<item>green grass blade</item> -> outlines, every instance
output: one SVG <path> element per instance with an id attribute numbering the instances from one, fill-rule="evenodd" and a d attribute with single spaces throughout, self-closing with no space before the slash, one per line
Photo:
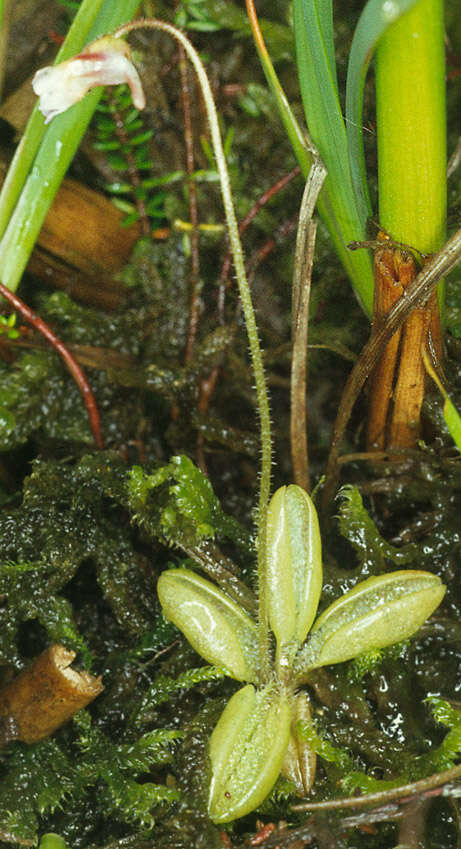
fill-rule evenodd
<path id="1" fill-rule="evenodd" d="M 339 101 L 335 62 L 333 51 L 335 46 L 331 44 L 332 28 L 331 18 L 332 12 L 330 0 L 295 0 L 293 7 L 298 66 L 302 97 L 309 131 L 328 170 L 330 181 L 340 182 L 345 189 L 350 182 L 346 153 L 346 134 Z M 352 209 L 352 217 L 356 219 L 356 210 Z"/>
<path id="2" fill-rule="evenodd" d="M 346 248 L 347 242 L 365 239 L 367 209 L 357 203 L 350 170 L 346 129 L 339 99 L 334 51 L 332 13 L 332 0 L 294 0 L 293 10 L 298 69 L 302 98 L 309 132 L 328 171 L 322 197 L 327 196 L 329 211 L 334 219 L 333 225 L 328 224 L 334 243 L 366 311 L 371 313 L 373 294 L 373 276 L 370 258 L 367 252 L 359 251 L 352 254 Z"/>
<path id="3" fill-rule="evenodd" d="M 372 306 L 373 279 L 370 260 L 365 251 L 352 253 L 346 249 L 346 240 L 337 215 L 334 198 L 328 188 L 323 189 L 318 204 L 319 212 L 329 232 L 337 252 L 360 297 L 366 311 L 370 314 Z M 312 160 L 307 150 L 303 133 L 295 117 L 280 83 L 265 44 L 259 25 L 252 0 L 246 0 L 247 9 L 256 46 L 264 73 L 277 104 L 280 116 L 304 176 L 307 178 Z M 326 50 L 329 63 L 334 65 L 334 50 L 331 13 L 328 21 L 325 25 L 328 43 Z M 330 0 L 322 0 L 327 10 L 331 10 Z M 350 235 L 347 241 L 362 237 Z M 336 85 L 336 74 L 334 70 L 334 82 Z"/>
<path id="4" fill-rule="evenodd" d="M 378 40 L 390 24 L 396 20 L 416 2 L 416 0 L 396 0 L 391 4 L 386 0 L 369 0 L 362 13 L 354 33 L 349 58 L 346 89 L 346 118 L 348 145 L 353 187 L 361 218 L 368 216 L 372 213 L 367 184 L 363 145 L 362 118 L 364 85 L 368 68 Z"/>
<path id="5" fill-rule="evenodd" d="M 312 163 L 312 158 L 306 148 L 306 142 L 303 132 L 296 119 L 280 82 L 267 49 L 263 33 L 254 6 L 253 0 L 246 0 L 247 11 L 254 40 L 263 71 L 278 108 L 281 120 L 304 176 L 306 178 Z"/>
<path id="6" fill-rule="evenodd" d="M 47 212 L 88 125 L 103 89 L 99 87 L 66 112 L 56 117 L 48 127 L 44 127 L 43 118 L 36 107 L 30 120 L 28 141 L 34 149 L 32 157 L 28 147 L 22 145 L 20 153 L 11 164 L 14 173 L 6 192 L 6 199 L 0 195 L 0 202 L 5 204 L 11 215 L 9 222 L 3 207 L 4 231 L 0 246 L 0 279 L 10 289 L 15 290 L 26 265 Z M 114 29 L 128 20 L 135 12 L 139 4 L 136 0 L 102 0 L 98 0 L 100 10 L 90 29 L 86 31 L 84 43 Z M 73 50 L 63 53 L 68 56 L 82 48 L 83 44 L 76 45 L 74 25 L 71 29 Z M 15 205 L 20 178 L 26 177 L 19 199 Z"/>

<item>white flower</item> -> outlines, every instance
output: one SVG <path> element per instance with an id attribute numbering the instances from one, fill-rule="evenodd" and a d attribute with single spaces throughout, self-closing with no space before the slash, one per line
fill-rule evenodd
<path id="1" fill-rule="evenodd" d="M 135 107 L 142 110 L 145 106 L 145 98 L 140 79 L 131 59 L 130 47 L 126 42 L 113 36 L 106 36 L 91 43 L 78 55 L 57 65 L 44 67 L 35 74 L 32 83 L 33 89 L 40 99 L 39 108 L 45 118 L 45 123 L 49 123 L 54 117 L 82 99 L 91 89 L 97 86 L 126 83 L 130 88 Z"/>

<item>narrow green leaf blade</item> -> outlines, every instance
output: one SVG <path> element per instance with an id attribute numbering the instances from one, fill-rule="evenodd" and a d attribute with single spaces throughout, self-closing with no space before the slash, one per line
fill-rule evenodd
<path id="1" fill-rule="evenodd" d="M 331 0 L 294 0 L 293 10 L 298 69 L 302 98 L 309 132 L 328 171 L 321 197 L 325 210 L 320 207 L 339 255 L 367 312 L 371 313 L 373 296 L 373 277 L 370 258 L 367 251 L 349 252 L 346 247 L 349 242 L 364 239 L 368 209 L 357 203 L 351 175 L 346 131 L 339 98 L 334 50 Z"/>
<path id="2" fill-rule="evenodd" d="M 330 0 L 295 0 L 293 9 L 299 77 L 305 113 L 310 134 L 328 170 L 328 180 L 337 182 L 339 177 L 344 189 L 350 181 L 346 151 L 346 133 L 339 100 L 334 53 L 334 46 L 331 42 L 332 34 L 332 10 Z M 356 217 L 355 209 L 352 216 Z"/>

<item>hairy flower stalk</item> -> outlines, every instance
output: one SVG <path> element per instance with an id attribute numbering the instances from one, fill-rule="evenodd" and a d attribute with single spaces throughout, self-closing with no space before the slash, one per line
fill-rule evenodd
<path id="1" fill-rule="evenodd" d="M 147 28 L 164 31 L 175 38 L 184 48 L 196 72 L 201 88 L 207 113 L 220 184 L 229 238 L 249 342 L 260 423 L 261 449 L 262 454 L 258 514 L 258 573 L 260 586 L 259 601 L 259 635 L 261 664 L 263 675 L 267 678 L 268 666 L 268 628 L 266 600 L 264 594 L 264 576 L 266 560 L 266 508 L 269 499 L 272 451 L 271 429 L 269 405 L 262 355 L 249 285 L 247 280 L 243 254 L 233 202 L 229 176 L 219 126 L 218 117 L 210 85 L 203 65 L 197 53 L 187 38 L 173 26 L 157 19 L 142 19 L 124 25 L 106 39 L 99 39 L 87 47 L 84 53 L 67 62 L 49 69 L 42 69 L 35 78 L 36 91 L 40 96 L 41 108 L 48 120 L 85 96 L 90 89 L 98 85 L 119 84 L 122 80 L 130 86 L 135 104 L 142 109 L 144 105 L 144 96 L 138 87 L 139 78 L 129 59 L 129 47 L 120 39 L 135 30 Z M 92 64 L 90 73 L 86 73 L 81 63 L 84 55 Z M 53 92 L 47 84 L 53 71 Z M 116 44 L 120 44 L 120 51 L 116 50 Z"/>

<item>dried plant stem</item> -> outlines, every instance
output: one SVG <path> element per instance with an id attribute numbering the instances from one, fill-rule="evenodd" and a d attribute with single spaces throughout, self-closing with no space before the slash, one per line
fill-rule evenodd
<path id="1" fill-rule="evenodd" d="M 457 266 L 461 259 L 461 229 L 459 229 L 446 243 L 440 252 L 431 257 L 417 276 L 390 310 L 383 325 L 373 333 L 348 377 L 334 425 L 326 473 L 323 501 L 324 508 L 327 507 L 333 495 L 336 484 L 339 451 L 352 410 L 363 386 L 387 343 L 415 308 L 424 306 L 431 296 L 439 280 Z"/>
<path id="2" fill-rule="evenodd" d="M 414 448 L 420 433 L 420 413 L 424 397 L 426 377 L 421 352 L 432 344 L 436 358 L 440 360 L 442 355 L 440 322 L 437 301 L 435 293 L 424 308 L 416 309 L 396 332 L 385 347 L 371 377 L 370 403 L 367 432 L 368 451 L 394 450 Z M 387 235 L 380 231 L 374 255 L 374 271 L 375 285 L 373 319 L 373 332 L 382 325 L 391 307 L 404 293 L 416 275 L 416 263 L 414 258 L 407 250 L 393 244 Z"/>
<path id="3" fill-rule="evenodd" d="M 125 25 L 116 30 L 115 37 L 122 37 L 138 29 L 148 28 L 166 32 L 182 45 L 197 74 L 205 104 L 220 183 L 222 197 L 233 258 L 249 343 L 260 424 L 261 452 L 261 468 L 258 513 L 258 566 L 259 600 L 259 648 L 261 664 L 261 675 L 264 680 L 269 676 L 270 670 L 269 660 L 267 607 L 264 588 L 266 583 L 264 579 L 266 564 L 266 508 L 270 493 L 272 450 L 271 428 L 269 402 L 261 350 L 251 294 L 246 275 L 243 253 L 238 231 L 238 226 L 232 196 L 230 181 L 220 132 L 217 112 L 207 74 L 197 52 L 184 34 L 172 25 L 158 19 L 140 19 Z"/>
<path id="4" fill-rule="evenodd" d="M 390 805 L 386 807 L 361 813 L 347 817 L 335 819 L 326 832 L 326 823 L 323 817 L 319 823 L 314 819 L 310 817 L 306 825 L 291 829 L 286 827 L 285 822 L 271 832 L 262 845 L 264 849 L 301 849 L 305 849 L 318 839 L 318 845 L 325 849 L 337 849 L 338 843 L 331 840 L 336 841 L 336 835 L 342 835 L 346 830 L 358 828 L 362 830 L 373 828 L 374 823 L 399 821 L 402 817 L 402 813 L 396 805 Z M 248 842 L 238 844 L 237 849 L 247 849 Z M 325 837 L 329 842 L 321 841 Z"/>
<path id="5" fill-rule="evenodd" d="M 318 802 L 307 802 L 292 806 L 293 810 L 298 811 L 332 810 L 337 809 L 355 809 L 385 805 L 392 801 L 405 799 L 407 797 L 428 792 L 461 778 L 461 764 L 449 769 L 432 775 L 417 781 L 379 792 L 366 794 L 360 797 L 356 796 Z"/>
<path id="6" fill-rule="evenodd" d="M 291 381 L 290 432 L 293 470 L 295 483 L 307 490 L 310 488 L 306 411 L 306 391 L 308 324 L 311 281 L 316 232 L 316 225 L 312 218 L 316 203 L 326 175 L 326 170 L 318 157 L 312 165 L 303 194 L 299 219 L 292 292 L 292 339 L 293 345 Z"/>
<path id="7" fill-rule="evenodd" d="M 35 313 L 16 295 L 0 282 L 0 294 L 22 315 L 24 319 L 43 335 L 60 356 L 76 382 L 88 415 L 90 426 L 96 446 L 102 450 L 104 446 L 103 442 L 99 412 L 94 395 L 84 373 L 69 350 L 44 321 Z"/>
<path id="8" fill-rule="evenodd" d="M 316 222 L 311 222 L 306 231 L 303 246 L 301 261 L 295 273 L 297 279 L 296 283 L 299 290 L 296 307 L 293 311 L 292 336 L 291 389 L 290 398 L 290 436 L 293 474 L 295 483 L 306 490 L 310 490 L 306 407 L 307 389 L 307 354 L 309 310 L 312 268 L 317 227 Z M 294 282 L 293 289 L 293 296 L 296 287 Z"/>
<path id="9" fill-rule="evenodd" d="M 458 140 L 455 148 L 449 159 L 447 167 L 447 176 L 449 179 L 461 164 L 461 135 Z"/>
<path id="10" fill-rule="evenodd" d="M 79 710 L 83 708 L 102 692 L 103 688 L 100 677 L 96 678 L 86 672 L 78 672 L 70 666 L 76 655 L 61 645 L 54 643 L 39 656 L 9 684 L 0 691 L 0 715 L 10 728 L 13 738 L 29 743 L 34 743 L 47 737 L 67 721 Z"/>
<path id="11" fill-rule="evenodd" d="M 384 450 L 386 443 L 386 429 L 390 402 L 402 331 L 400 327 L 393 336 L 386 347 L 370 378 L 370 401 L 367 428 L 367 440 L 368 450 Z M 391 307 L 404 292 L 403 283 L 404 273 L 408 270 L 409 275 L 414 276 L 414 257 L 409 257 L 408 265 L 403 261 L 397 261 L 398 255 L 391 246 L 386 246 L 384 240 L 382 245 L 374 251 L 374 272 L 375 282 L 373 316 L 373 329 L 376 330 L 384 321 Z"/>

